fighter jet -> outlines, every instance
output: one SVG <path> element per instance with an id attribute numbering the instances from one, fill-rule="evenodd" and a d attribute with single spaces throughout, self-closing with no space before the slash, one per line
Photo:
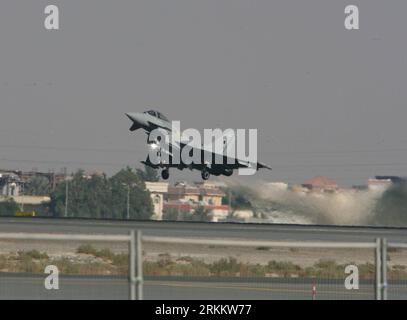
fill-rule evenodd
<path id="1" fill-rule="evenodd" d="M 271 167 L 259 162 L 253 163 L 233 157 L 234 158 L 227 157 L 227 155 L 222 154 L 223 159 L 222 164 L 217 164 L 212 160 L 209 164 L 203 160 L 209 158 L 213 159 L 220 154 L 212 152 L 212 148 L 208 148 L 204 145 L 197 145 L 192 147 L 197 150 L 201 155 L 202 162 L 198 163 L 186 164 L 181 161 L 178 163 L 174 163 L 172 152 L 167 150 L 164 152 L 169 152 L 169 162 L 161 162 L 158 164 L 153 164 L 148 157 L 142 163 L 155 169 L 162 168 L 161 177 L 166 181 L 169 177 L 169 168 L 175 168 L 182 170 L 188 168 L 191 170 L 195 169 L 201 171 L 202 180 L 208 180 L 211 174 L 217 176 L 223 175 L 227 176 L 231 176 L 235 169 L 246 168 L 253 168 L 257 170 L 264 168 L 271 170 Z M 130 129 L 130 131 L 135 131 L 142 128 L 146 133 L 149 136 L 152 131 L 156 129 L 163 130 L 164 132 L 171 133 L 172 129 L 172 123 L 160 112 L 153 110 L 149 110 L 142 113 L 126 113 L 126 115 L 132 122 Z M 180 140 L 175 143 L 173 141 L 170 145 L 173 151 L 175 149 L 182 150 L 187 144 L 187 142 Z M 153 148 L 157 145 L 147 137 L 147 143 L 151 145 Z M 228 142 L 226 137 L 222 137 L 224 147 L 227 147 Z"/>
<path id="2" fill-rule="evenodd" d="M 166 130 L 171 131 L 171 124 L 169 120 L 161 113 L 153 110 L 149 110 L 142 113 L 126 113 L 127 117 L 133 122 L 132 126 L 130 127 L 130 131 L 134 131 L 141 128 L 145 130 L 149 134 L 153 129 L 162 128 Z"/>

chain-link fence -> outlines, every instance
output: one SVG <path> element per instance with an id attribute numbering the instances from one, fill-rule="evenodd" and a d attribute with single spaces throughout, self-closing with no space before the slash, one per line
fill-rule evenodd
<path id="1" fill-rule="evenodd" d="M 134 267 L 133 262 L 130 268 L 130 261 L 136 261 L 135 256 L 137 239 L 134 232 L 129 235 L 99 235 L 23 234 L 0 234 L 0 299 L 135 299 L 135 294 Z M 133 276 L 133 280 L 129 277 Z"/>
<path id="2" fill-rule="evenodd" d="M 384 298 L 394 300 L 407 300 L 407 244 L 403 243 L 387 243 L 384 240 L 384 244 L 387 248 L 386 256 L 385 256 L 387 276 L 387 297 Z"/>
<path id="3" fill-rule="evenodd" d="M 385 239 L 368 242 L 310 242 L 288 241 L 259 241 L 236 239 L 217 239 L 141 236 L 140 232 L 133 231 L 128 235 L 95 235 L 12 233 L 0 233 L 0 299 L 177 299 L 181 300 L 230 299 L 258 300 L 263 299 L 303 299 L 308 300 L 343 299 L 407 299 L 407 244 L 387 243 Z M 59 288 L 55 288 L 55 271 L 51 266 L 56 266 Z"/>
<path id="4" fill-rule="evenodd" d="M 143 237 L 145 293 L 146 299 L 234 299 L 342 299 L 375 299 L 376 263 L 376 242 L 366 243 L 318 242 L 258 241 L 227 240 L 223 239 L 192 239 L 153 237 Z"/>

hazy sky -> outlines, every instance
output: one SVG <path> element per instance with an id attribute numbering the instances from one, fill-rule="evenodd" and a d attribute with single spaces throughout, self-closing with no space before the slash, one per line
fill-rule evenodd
<path id="1" fill-rule="evenodd" d="M 367 178 L 376 174 L 407 175 L 407 137 L 406 132 L 407 102 L 407 5 L 407 1 L 339 0 L 332 1 L 248 0 L 138 0 L 134 1 L 74 0 L 1 0 L 0 8 L 0 168 L 58 170 L 65 166 L 72 170 L 79 167 L 114 172 L 124 165 L 136 165 L 147 156 L 145 133 L 129 133 L 130 123 L 123 113 L 141 111 L 151 107 L 161 111 L 172 119 L 181 120 L 181 128 L 259 128 L 259 160 L 273 166 L 273 172 L 261 171 L 252 180 L 299 182 L 318 174 L 326 175 L 345 185 L 364 183 Z M 44 7 L 49 4 L 57 4 L 60 10 L 60 31 L 47 31 L 44 27 Z M 360 31 L 349 31 L 344 28 L 344 7 L 349 4 L 359 5 L 360 14 Z M 175 178 L 200 179 L 199 171 L 189 175 L 184 172 L 175 173 Z"/>

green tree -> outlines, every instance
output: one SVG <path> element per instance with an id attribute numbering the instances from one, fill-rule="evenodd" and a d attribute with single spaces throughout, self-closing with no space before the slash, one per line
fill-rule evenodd
<path id="1" fill-rule="evenodd" d="M 58 185 L 56 189 L 51 195 L 51 200 L 50 209 L 54 216 L 64 216 L 65 207 L 66 183 L 68 183 L 68 217 L 102 218 L 124 219 L 127 215 L 127 195 L 129 194 L 130 219 L 150 219 L 153 213 L 153 207 L 149 193 L 145 188 L 145 184 L 131 168 L 127 168 L 120 171 L 110 178 L 95 175 L 90 177 L 84 175 L 83 171 L 79 171 L 74 174 L 71 179 Z"/>
<path id="2" fill-rule="evenodd" d="M 114 218 L 125 218 L 127 213 L 127 195 L 129 191 L 130 215 L 130 219 L 150 219 L 153 213 L 153 206 L 149 192 L 145 188 L 144 182 L 131 168 L 127 167 L 126 169 L 122 169 L 110 179 L 110 183 L 112 192 L 112 214 Z"/>
<path id="3" fill-rule="evenodd" d="M 405 184 L 403 185 L 395 185 L 389 188 L 385 191 L 383 193 L 376 203 L 374 210 L 375 215 L 372 215 L 370 223 L 372 224 L 384 226 L 388 226 L 407 227 L 407 217 L 406 213 L 407 203 L 407 185 Z"/>
<path id="4" fill-rule="evenodd" d="M 35 176 L 31 178 L 30 178 L 24 186 L 24 194 L 29 195 L 38 195 L 42 196 L 49 195 L 51 191 L 51 188 L 49 180 L 45 177 L 39 176 Z"/>
<path id="5" fill-rule="evenodd" d="M 163 211 L 163 220 L 175 221 L 179 220 L 179 211 L 175 208 L 168 208 Z"/>
<path id="6" fill-rule="evenodd" d="M 193 220 L 198 221 L 208 221 L 210 220 L 209 213 L 210 215 L 210 210 L 206 209 L 202 206 L 198 206 L 195 210 L 193 216 Z"/>
<path id="7" fill-rule="evenodd" d="M 136 171 L 138 176 L 144 181 L 148 181 L 155 182 L 159 181 L 159 179 L 158 170 L 145 165 L 144 166 L 144 170 L 140 169 L 137 169 Z"/>
<path id="8" fill-rule="evenodd" d="M 17 204 L 12 200 L 7 200 L 9 201 L 0 202 L 0 216 L 14 216 L 17 211 L 19 211 L 19 208 Z"/>
<path id="9" fill-rule="evenodd" d="M 68 182 L 68 217 L 104 218 L 108 216 L 110 194 L 109 185 L 106 177 L 94 176 L 89 177 L 85 176 L 83 171 L 79 170 L 68 180 L 58 185 L 55 191 L 51 195 L 51 203 L 50 207 L 55 216 L 64 216 L 65 208 L 66 184 Z"/>

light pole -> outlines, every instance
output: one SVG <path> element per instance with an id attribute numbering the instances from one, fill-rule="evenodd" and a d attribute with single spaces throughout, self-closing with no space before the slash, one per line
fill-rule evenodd
<path id="1" fill-rule="evenodd" d="M 129 220 L 130 218 L 130 189 L 131 185 L 127 183 L 122 183 L 122 185 L 127 187 L 127 193 L 126 210 L 127 208 L 126 213 L 126 219 Z"/>
<path id="2" fill-rule="evenodd" d="M 128 183 L 127 188 L 127 220 L 131 219 L 130 218 L 130 186 Z"/>
<path id="3" fill-rule="evenodd" d="M 229 213 L 230 218 L 232 214 L 232 210 L 231 203 L 232 203 L 231 194 L 232 194 L 230 189 L 228 189 L 228 197 Z"/>
<path id="4" fill-rule="evenodd" d="M 21 189 L 21 212 L 24 212 L 24 191 L 25 193 L 24 187 L 24 183 L 22 180 L 21 184 L 22 188 Z"/>
<path id="5" fill-rule="evenodd" d="M 66 218 L 68 215 L 68 199 L 69 189 L 67 175 L 67 169 L 65 166 L 64 170 L 65 178 L 65 206 L 64 217 Z"/>

